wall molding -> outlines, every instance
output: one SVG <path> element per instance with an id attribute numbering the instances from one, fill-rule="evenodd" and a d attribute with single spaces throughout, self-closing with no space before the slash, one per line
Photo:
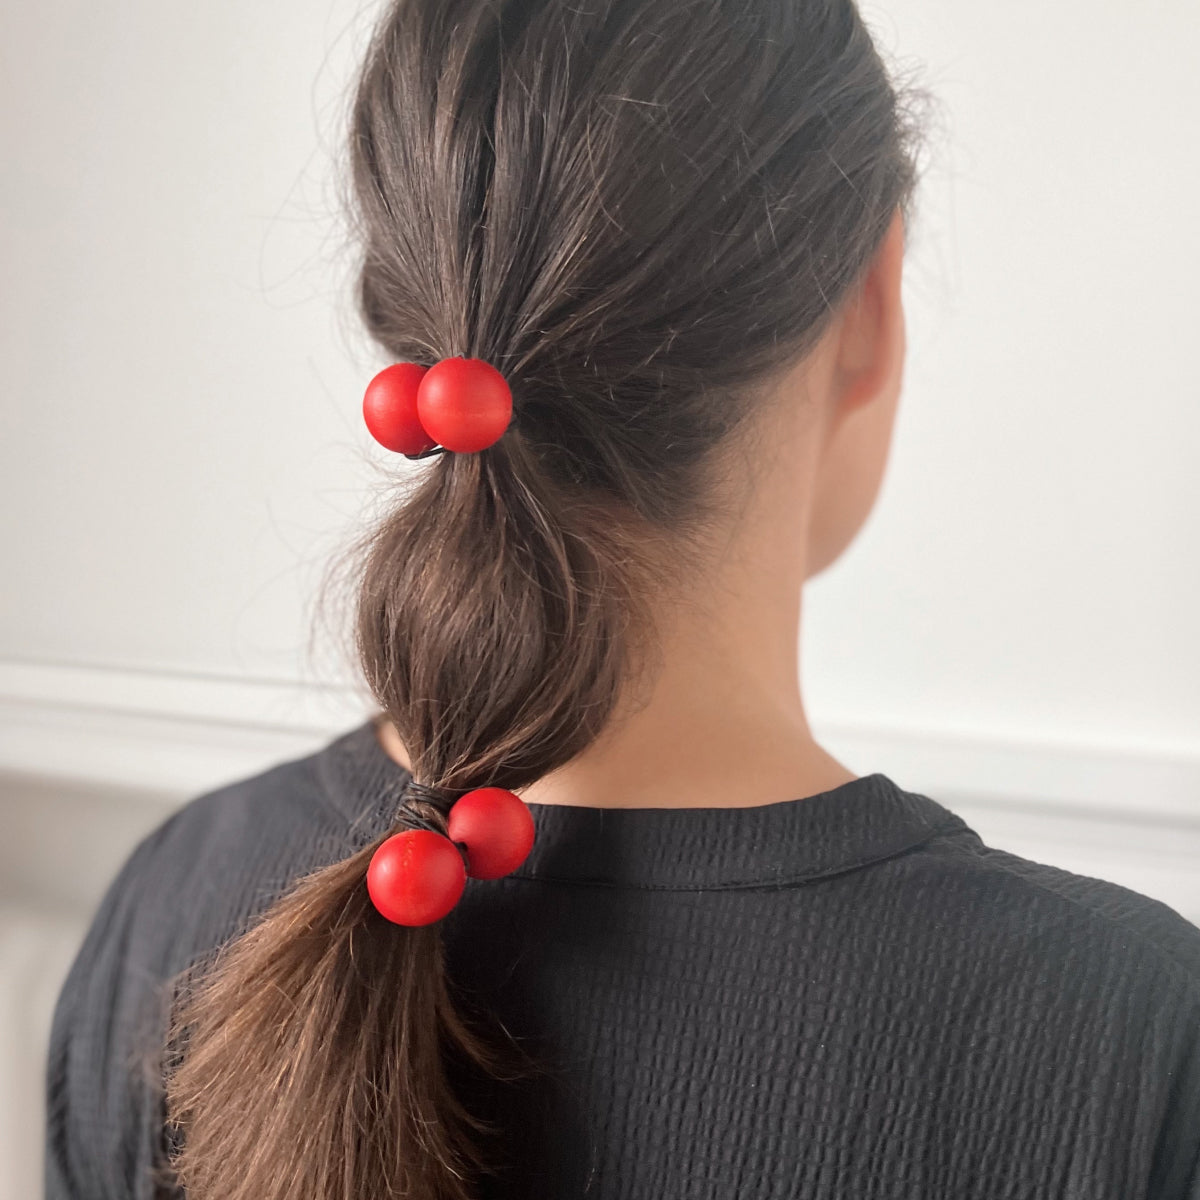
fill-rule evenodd
<path id="1" fill-rule="evenodd" d="M 56 803 L 92 851 L 125 829 L 108 858 L 117 863 L 132 830 L 150 828 L 158 805 L 164 812 L 200 793 L 318 749 L 375 711 L 366 688 L 335 684 L 221 677 L 194 673 L 0 660 L 0 804 L 7 804 L 18 842 L 17 859 L 35 852 L 18 833 L 33 796 L 43 797 L 33 808 L 48 815 Z M 1112 880 L 1162 900 L 1200 924 L 1200 758 L 1169 748 L 1091 746 L 945 730 L 814 718 L 813 729 L 824 746 L 861 775 L 881 770 L 906 789 L 934 797 L 963 817 L 991 845 L 1081 874 Z"/>
<path id="2" fill-rule="evenodd" d="M 311 752 L 375 711 L 368 693 L 351 686 L 216 676 L 190 672 L 0 660 L 0 771 L 160 792 L 174 800 L 265 769 L 275 763 Z"/>
<path id="3" fill-rule="evenodd" d="M 186 672 L 0 659 L 0 771 L 73 778 L 102 785 L 129 786 L 179 795 L 211 787 L 286 758 L 311 752 L 375 711 L 368 690 L 350 683 L 242 678 Z M 1096 814 L 1200 827 L 1200 746 L 1193 754 L 1176 747 L 1093 745 L 955 730 L 864 723 L 813 713 L 812 725 L 823 745 L 860 773 L 883 771 L 908 789 L 968 804 Z"/>

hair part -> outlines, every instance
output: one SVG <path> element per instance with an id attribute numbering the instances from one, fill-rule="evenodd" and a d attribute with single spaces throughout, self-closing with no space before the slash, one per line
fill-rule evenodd
<path id="1" fill-rule="evenodd" d="M 362 254 L 357 303 L 370 334 L 390 358 L 427 364 L 452 355 L 484 358 L 505 373 L 514 394 L 515 427 L 479 454 L 436 456 L 400 483 L 396 507 L 350 549 L 356 592 L 355 642 L 365 679 L 411 756 L 414 779 L 450 794 L 481 785 L 520 789 L 574 758 L 605 730 L 655 667 L 655 614 L 679 587 L 723 500 L 721 453 L 754 413 L 754 385 L 811 350 L 915 189 L 919 126 L 909 108 L 921 94 L 892 83 L 852 0 L 579 0 L 397 0 L 382 14 L 355 85 L 349 144 L 351 211 Z M 301 878 L 233 940 L 177 979 L 166 1086 L 174 1171 L 191 1200 L 362 1200 L 363 1196 L 469 1200 L 477 1173 L 497 1168 L 504 1150 L 453 1089 L 450 1062 L 503 1079 L 538 1067 L 458 1012 L 444 970 L 440 927 L 402 928 L 388 923 L 371 907 L 364 880 L 373 849 L 406 823 L 403 805 L 391 830 L 349 857 Z"/>

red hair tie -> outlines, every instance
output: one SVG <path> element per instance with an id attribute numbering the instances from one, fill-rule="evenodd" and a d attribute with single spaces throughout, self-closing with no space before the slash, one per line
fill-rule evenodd
<path id="1" fill-rule="evenodd" d="M 478 452 L 497 441 L 507 429 L 512 419 L 512 395 L 504 376 L 494 367 L 482 359 L 453 357 L 440 360 L 428 369 L 415 363 L 397 363 L 383 369 L 369 383 L 363 399 L 363 416 L 371 434 L 382 446 L 411 458 L 420 458 L 447 450 L 462 453 Z"/>
<path id="2" fill-rule="evenodd" d="M 404 830 L 386 839 L 374 852 L 367 873 L 367 887 L 374 906 L 388 921 L 407 926 L 426 925 L 445 917 L 461 898 L 467 877 L 495 880 L 512 872 L 527 858 L 534 841 L 534 822 L 528 807 L 515 793 L 498 787 L 485 787 L 466 792 L 449 809 L 446 835 L 429 825 Z"/>

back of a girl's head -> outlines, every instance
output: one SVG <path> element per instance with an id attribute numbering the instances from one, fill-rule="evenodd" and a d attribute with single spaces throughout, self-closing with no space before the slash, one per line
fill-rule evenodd
<path id="1" fill-rule="evenodd" d="M 705 528 L 721 447 L 753 409 L 753 383 L 804 354 L 911 194 L 913 171 L 905 116 L 853 5 L 843 0 L 770 0 L 754 3 L 587 0 L 582 4 L 443 2 L 398 4 L 385 17 L 370 49 L 353 109 L 350 174 L 364 253 L 358 296 L 368 328 L 390 357 L 421 362 L 452 355 L 479 356 L 503 370 L 514 394 L 515 427 L 482 456 L 448 456 L 372 545 L 360 622 L 366 670 L 422 772 L 435 780 L 454 764 L 485 765 L 504 787 L 530 782 L 583 748 L 606 717 L 619 640 L 637 634 L 636 603 L 652 581 L 620 577 L 651 569 L 659 586 Z M 478 705 L 478 720 L 451 738 L 443 711 L 416 712 L 412 701 L 436 694 L 447 706 Z M 579 655 L 579 631 L 605 630 L 607 654 Z M 563 713 L 527 703 L 534 691 L 559 695 Z M 518 707 L 542 728 L 512 729 Z M 510 634 L 499 659 L 487 635 Z M 493 681 L 471 698 L 463 694 L 477 678 Z M 453 547 L 431 564 L 427 546 Z M 440 762 L 427 758 L 436 733 Z"/>
<path id="2" fill-rule="evenodd" d="M 695 557 L 721 501 L 724 453 L 753 422 L 757 386 L 812 348 L 913 193 L 916 129 L 851 0 L 401 0 L 383 13 L 354 91 L 347 176 L 362 260 L 357 299 L 369 331 L 389 359 L 429 364 L 450 356 L 480 357 L 500 369 L 512 389 L 514 423 L 498 442 L 477 454 L 442 454 L 405 477 L 392 512 L 355 547 L 358 648 L 365 677 L 408 752 L 415 780 L 448 794 L 485 784 L 518 789 L 570 760 L 599 735 L 636 675 L 654 661 L 654 611 Z M 401 928 L 384 921 L 369 903 L 363 876 L 375 844 L 298 882 L 193 985 L 176 1021 L 188 1048 L 169 1085 L 170 1112 L 185 1136 L 177 1168 L 192 1200 L 361 1200 L 361 1196 L 470 1197 L 473 1173 L 503 1158 L 455 1097 L 442 1056 L 457 1055 L 492 1073 L 505 1071 L 505 1052 L 460 1020 L 447 998 L 438 927 Z"/>

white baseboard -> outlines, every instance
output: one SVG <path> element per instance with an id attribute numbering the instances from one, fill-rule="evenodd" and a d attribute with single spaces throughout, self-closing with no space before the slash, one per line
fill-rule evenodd
<path id="1" fill-rule="evenodd" d="M 1114 880 L 1162 900 L 1200 922 L 1200 756 L 1145 747 L 1086 746 L 913 727 L 867 725 L 813 717 L 813 729 L 824 747 L 861 775 L 881 770 L 906 789 L 930 795 L 960 814 L 989 844 L 1081 873 Z M 209 677 L 194 674 L 0 661 L 0 774 L 71 781 L 76 795 L 93 792 L 111 806 L 115 787 L 160 796 L 165 806 L 311 751 L 364 719 L 375 707 L 365 688 Z"/>
<path id="2" fill-rule="evenodd" d="M 178 797 L 203 791 L 316 749 L 332 737 L 365 719 L 375 709 L 365 689 L 106 667 L 70 666 L 0 660 L 0 771 L 64 778 L 102 786 L 124 786 Z"/>
<path id="3" fill-rule="evenodd" d="M 213 786 L 316 747 L 365 718 L 375 707 L 365 687 L 218 677 L 190 673 L 0 660 L 0 771 L 65 776 L 104 785 L 132 786 L 179 794 Z M 1187 823 L 1200 820 L 1200 751 L 1075 744 L 897 725 L 870 725 L 813 714 L 813 728 L 821 743 L 860 775 L 880 770 L 908 789 L 964 802 L 1103 812 L 1112 816 Z"/>
<path id="4" fill-rule="evenodd" d="M 879 769 L 909 790 L 973 803 L 1042 808 L 1173 822 L 1200 822 L 1200 743 L 1194 753 L 1175 747 L 1075 743 L 1027 736 L 1007 737 L 951 729 L 869 725 L 835 721 L 823 722 L 814 717 L 812 727 L 822 745 L 861 774 Z"/>

